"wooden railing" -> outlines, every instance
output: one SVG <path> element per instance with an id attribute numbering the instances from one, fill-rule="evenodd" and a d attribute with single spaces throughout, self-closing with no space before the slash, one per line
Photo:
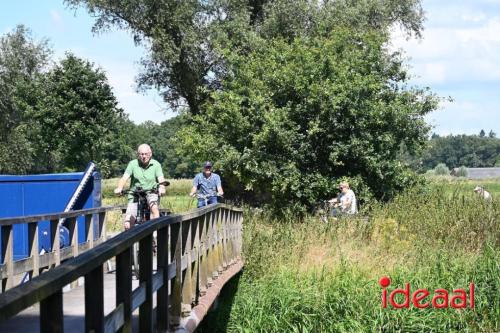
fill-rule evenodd
<path id="1" fill-rule="evenodd" d="M 37 302 L 40 302 L 40 332 L 63 332 L 63 305 L 62 288 L 83 275 L 85 279 L 85 332 L 132 332 L 132 313 L 139 308 L 139 332 L 156 332 L 185 331 L 186 318 L 212 293 L 212 288 L 228 277 L 228 272 L 239 270 L 242 265 L 241 258 L 243 210 L 222 204 L 208 206 L 182 215 L 172 215 L 161 217 L 122 233 L 22 285 L 7 291 L 0 295 L 0 321 L 5 320 Z M 112 258 L 116 259 L 116 307 L 108 314 L 104 315 L 103 264 Z M 131 251 L 135 242 L 139 242 L 139 286 L 132 291 Z M 153 234 L 157 231 L 157 270 L 153 271 Z M 157 307 L 153 310 L 153 299 L 155 292 Z"/>
<path id="2" fill-rule="evenodd" d="M 2 262 L 0 266 L 0 279 L 2 282 L 2 292 L 13 287 L 15 279 L 19 274 L 28 273 L 31 278 L 38 276 L 43 268 L 51 268 L 60 265 L 61 261 L 77 256 L 80 253 L 94 247 L 102 242 L 106 237 L 106 212 L 119 208 L 121 207 L 108 207 L 78 210 L 64 213 L 46 214 L 9 218 L 0 218 L 0 224 L 2 241 L 1 254 Z M 20 260 L 14 261 L 14 233 L 13 226 L 17 224 L 28 224 L 28 245 L 29 257 Z M 40 254 L 39 249 L 39 221 L 50 221 L 50 242 L 52 245 L 51 250 L 46 253 Z M 65 220 L 65 225 L 69 231 L 70 245 L 61 249 L 60 245 L 59 224 L 61 220 Z M 77 218 L 84 216 L 85 228 L 85 240 L 82 244 L 78 242 L 79 237 L 78 233 Z M 93 230 L 95 225 L 98 225 L 97 230 Z"/>

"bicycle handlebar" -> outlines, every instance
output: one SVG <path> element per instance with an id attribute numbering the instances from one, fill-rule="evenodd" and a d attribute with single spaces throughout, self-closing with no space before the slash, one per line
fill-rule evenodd
<path id="1" fill-rule="evenodd" d="M 159 186 L 163 185 L 164 186 L 169 186 L 171 182 L 167 181 L 162 181 L 164 182 L 155 183 L 155 186 L 154 184 L 153 188 L 146 190 L 142 189 L 142 187 L 137 187 L 137 188 L 133 190 L 127 189 L 129 190 L 122 190 L 122 191 L 119 195 L 129 194 L 134 195 L 138 195 L 152 193 L 158 193 Z"/>
<path id="2" fill-rule="evenodd" d="M 207 199 L 211 197 L 221 197 L 221 198 L 224 196 L 217 193 L 214 195 L 210 195 L 208 194 L 204 195 L 197 193 L 197 198 L 200 199 Z"/>

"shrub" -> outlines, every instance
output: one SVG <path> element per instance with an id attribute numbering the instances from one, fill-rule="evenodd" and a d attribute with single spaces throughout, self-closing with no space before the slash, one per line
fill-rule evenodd
<path id="1" fill-rule="evenodd" d="M 448 167 L 443 163 L 439 163 L 434 169 L 435 176 L 436 175 L 449 175 L 450 173 L 450 171 Z"/>
<path id="2" fill-rule="evenodd" d="M 468 172 L 466 167 L 465 166 L 461 166 L 458 170 L 457 175 L 459 177 L 466 177 L 468 176 Z"/>

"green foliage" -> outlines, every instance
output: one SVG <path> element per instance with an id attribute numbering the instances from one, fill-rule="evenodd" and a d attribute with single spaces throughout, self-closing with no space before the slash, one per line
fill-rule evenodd
<path id="1" fill-rule="evenodd" d="M 38 95 L 31 83 L 39 78 L 48 64 L 51 51 L 47 45 L 47 40 L 38 41 L 34 40 L 29 29 L 19 24 L 13 31 L 0 37 L 0 173 L 27 173 L 35 163 L 32 157 L 35 142 L 30 142 L 27 136 L 30 127 L 23 124 L 26 120 L 25 110 L 27 104 L 33 103 L 34 98 Z M 16 160 L 11 157 L 16 154 Z"/>
<path id="2" fill-rule="evenodd" d="M 436 98 L 424 90 L 404 88 L 406 74 L 401 66 L 402 60 L 396 55 L 387 53 L 385 48 L 386 36 L 375 33 L 360 33 L 345 29 L 339 29 L 326 38 L 297 38 L 291 44 L 284 40 L 262 41 L 258 48 L 246 56 L 228 54 L 234 75 L 224 82 L 225 89 L 213 94 L 211 102 L 205 106 L 206 111 L 201 115 L 194 117 L 192 126 L 181 131 L 185 150 L 200 160 L 209 159 L 217 161 L 229 183 L 233 183 L 280 211 L 287 209 L 301 211 L 319 200 L 335 196 L 338 181 L 344 176 L 354 183 L 354 192 L 363 192 L 362 200 L 391 197 L 399 190 L 418 181 L 414 174 L 396 159 L 400 143 L 404 142 L 409 152 L 419 149 L 425 141 L 428 129 L 423 116 L 435 108 Z"/>
<path id="3" fill-rule="evenodd" d="M 448 175 L 450 174 L 450 170 L 448 168 L 445 163 L 439 163 L 434 169 L 434 174 L 437 175 Z"/>
<path id="4" fill-rule="evenodd" d="M 104 177 L 121 175 L 127 163 L 136 156 L 137 145 L 147 142 L 153 146 L 155 157 L 162 162 L 166 176 L 178 178 L 191 178 L 199 165 L 179 153 L 174 135 L 186 121 L 186 117 L 180 115 L 158 125 L 152 122 L 137 125 L 130 121 L 118 106 L 104 72 L 89 62 L 69 53 L 58 63 L 49 66 L 51 50 L 47 47 L 47 41 L 34 41 L 29 30 L 23 26 L 19 26 L 13 31 L 0 38 L 0 139 L 0 172 L 13 174 L 78 171 L 83 170 L 89 161 L 96 161 Z M 11 158 L 14 151 L 17 158 Z"/>
<path id="5" fill-rule="evenodd" d="M 192 114 L 197 114 L 203 111 L 202 106 L 209 98 L 211 92 L 219 90 L 225 77 L 232 71 L 227 65 L 225 55 L 220 49 L 230 48 L 237 53 L 245 54 L 253 49 L 255 38 L 273 39 L 284 38 L 290 41 L 297 37 L 327 35 L 333 30 L 342 25 L 357 30 L 368 30 L 386 32 L 394 25 L 402 26 L 409 34 L 419 35 L 422 29 L 423 13 L 419 0 L 400 1 L 394 0 L 376 0 L 320 1 L 298 0 L 249 0 L 245 1 L 217 0 L 198 1 L 194 0 L 179 1 L 175 0 L 148 1 L 132 0 L 65 0 L 66 4 L 73 7 L 85 6 L 92 15 L 98 17 L 93 31 L 105 30 L 115 26 L 132 32 L 135 41 L 148 48 L 149 54 L 143 61 L 144 72 L 138 78 L 139 86 L 145 89 L 151 87 L 159 88 L 165 100 L 175 109 L 181 108 L 187 103 Z"/>
<path id="6" fill-rule="evenodd" d="M 461 166 L 458 170 L 457 172 L 457 176 L 460 177 L 466 177 L 468 176 L 468 172 L 466 167 L 465 166 Z"/>
<path id="7" fill-rule="evenodd" d="M 127 151 L 123 160 L 121 159 L 113 169 L 113 175 L 121 175 L 126 165 L 130 159 L 136 158 L 136 150 L 139 145 L 143 143 L 147 143 L 152 147 L 153 153 L 153 157 L 161 163 L 165 176 L 173 178 L 191 178 L 199 167 L 199 164 L 191 160 L 189 155 L 182 155 L 177 148 L 180 145 L 174 135 L 185 125 L 187 120 L 183 114 L 164 121 L 160 124 L 149 121 L 136 125 L 128 120 L 122 127 L 122 131 L 124 138 L 123 146 Z"/>
<path id="8" fill-rule="evenodd" d="M 47 164 L 39 163 L 38 167 L 42 169 L 67 170 L 83 170 L 89 161 L 99 162 L 106 158 L 107 149 L 118 131 L 117 123 L 123 116 L 123 111 L 117 107 L 117 102 L 108 83 L 105 74 L 99 69 L 95 69 L 93 64 L 68 53 L 65 58 L 51 69 L 43 78 L 40 83 L 43 92 L 33 108 L 28 114 L 34 128 L 34 134 L 36 138 L 42 155 L 52 157 L 45 160 Z"/>
<path id="9" fill-rule="evenodd" d="M 425 150 L 420 159 L 425 169 L 430 169 L 442 162 L 451 168 L 455 168 L 460 166 L 473 167 L 494 167 L 500 158 L 500 138 L 496 138 L 496 135 L 490 131 L 491 135 L 487 136 L 469 135 L 451 135 L 442 137 L 437 135 L 433 136 L 428 145 L 429 147 Z"/>

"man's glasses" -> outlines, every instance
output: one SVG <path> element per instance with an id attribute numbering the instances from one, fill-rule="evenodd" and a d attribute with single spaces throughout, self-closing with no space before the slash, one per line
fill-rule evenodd
<path id="1" fill-rule="evenodd" d="M 148 156 L 151 154 L 149 153 L 138 153 L 139 156 Z"/>

